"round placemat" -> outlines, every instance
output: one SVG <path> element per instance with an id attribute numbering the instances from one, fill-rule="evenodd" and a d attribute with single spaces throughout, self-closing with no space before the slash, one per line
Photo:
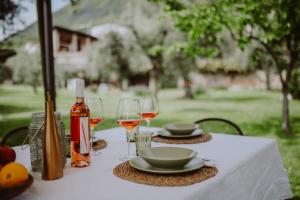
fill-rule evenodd
<path id="1" fill-rule="evenodd" d="M 157 142 L 169 144 L 194 144 L 207 142 L 211 140 L 212 139 L 212 135 L 208 133 L 205 133 L 198 136 L 187 138 L 170 138 L 162 136 L 159 135 L 152 138 L 152 141 Z"/>
<path id="2" fill-rule="evenodd" d="M 138 183 L 159 186 L 182 186 L 189 185 L 203 181 L 208 179 L 214 176 L 218 173 L 218 169 L 215 167 L 206 167 L 206 166 L 192 172 L 185 173 L 183 174 L 165 175 L 149 173 L 138 170 L 130 166 L 129 161 L 120 164 L 116 167 L 114 168 L 113 172 L 116 176 L 126 180 Z"/>
<path id="3" fill-rule="evenodd" d="M 93 150 L 97 151 L 98 150 L 105 148 L 107 146 L 107 142 L 106 141 L 102 139 L 99 139 L 93 142 Z"/>

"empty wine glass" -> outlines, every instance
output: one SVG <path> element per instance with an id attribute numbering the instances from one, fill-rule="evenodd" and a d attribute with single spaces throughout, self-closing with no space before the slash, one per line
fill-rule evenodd
<path id="1" fill-rule="evenodd" d="M 121 99 L 120 99 L 117 110 L 116 119 L 118 124 L 126 129 L 126 134 L 128 145 L 128 151 L 127 156 L 122 157 L 121 160 L 126 160 L 130 159 L 130 145 L 134 140 L 134 135 L 133 130 L 139 125 L 141 120 L 140 115 L 140 103 L 138 99 L 125 98 Z"/>
<path id="2" fill-rule="evenodd" d="M 100 98 L 88 98 L 87 104 L 90 110 L 90 116 L 89 123 L 91 131 L 91 155 L 98 155 L 99 153 L 93 149 L 94 139 L 95 139 L 94 132 L 94 128 L 99 124 L 104 121 L 103 112 L 103 106 L 102 99 Z"/>

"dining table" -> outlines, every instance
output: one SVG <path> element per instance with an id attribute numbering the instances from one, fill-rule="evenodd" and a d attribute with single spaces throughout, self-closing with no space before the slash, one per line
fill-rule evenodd
<path id="1" fill-rule="evenodd" d="M 198 152 L 198 157 L 209 161 L 218 168 L 218 173 L 213 177 L 201 182 L 185 186 L 157 186 L 147 185 L 128 181 L 118 177 L 113 174 L 113 169 L 122 162 L 119 158 L 127 153 L 127 147 L 125 129 L 118 127 L 95 132 L 95 137 L 103 139 L 108 143 L 107 148 L 101 149 L 99 155 L 91 157 L 91 166 L 83 168 L 71 168 L 69 158 L 63 171 L 65 175 L 60 179 L 49 181 L 45 181 L 41 179 L 41 173 L 30 171 L 34 178 L 32 186 L 15 199 L 22 200 L 99 200 L 158 200 L 162 199 L 167 200 L 264 200 L 281 200 L 291 198 L 292 194 L 287 174 L 280 156 L 276 139 L 225 134 L 219 133 L 212 133 L 212 139 L 208 142 L 196 144 L 167 144 L 152 142 L 152 147 L 167 146 L 173 146 L 190 148 Z M 28 169 L 31 169 L 29 148 L 23 149 L 19 146 L 14 148 L 17 156 L 16 162 L 20 162 L 25 165 Z M 160 128 L 151 127 L 150 131 L 157 132 Z M 144 126 L 139 129 L 146 129 Z M 135 148 L 133 144 L 131 148 Z"/>

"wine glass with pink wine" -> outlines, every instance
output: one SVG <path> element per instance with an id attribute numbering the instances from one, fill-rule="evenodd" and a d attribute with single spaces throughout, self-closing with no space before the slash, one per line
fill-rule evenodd
<path id="1" fill-rule="evenodd" d="M 130 148 L 131 142 L 134 142 L 134 129 L 138 127 L 141 121 L 140 112 L 140 103 L 138 99 L 128 98 L 122 98 L 124 99 L 120 99 L 118 104 L 116 118 L 118 124 L 126 129 L 126 135 L 128 146 L 127 153 L 128 151 L 127 156 L 124 156 L 120 158 L 122 161 L 127 160 L 131 158 L 130 153 Z"/>
<path id="2" fill-rule="evenodd" d="M 103 102 L 101 98 L 88 98 L 88 102 L 87 103 L 90 110 L 90 115 L 89 124 L 91 131 L 91 155 L 96 156 L 100 154 L 100 153 L 95 150 L 94 150 L 93 146 L 95 138 L 95 134 L 94 129 L 96 126 L 104 121 L 103 112 Z"/>

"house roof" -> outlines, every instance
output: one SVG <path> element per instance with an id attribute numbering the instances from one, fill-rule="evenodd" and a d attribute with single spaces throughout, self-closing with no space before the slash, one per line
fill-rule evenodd
<path id="1" fill-rule="evenodd" d="M 97 40 L 97 38 L 93 36 L 79 31 L 68 29 L 67 28 L 55 25 L 54 27 L 53 25 L 53 30 L 57 29 L 55 30 L 71 33 L 76 33 L 78 35 L 85 36 L 83 37 L 88 37 L 94 40 Z"/>
<path id="2" fill-rule="evenodd" d="M 0 49 L 0 63 L 3 62 L 5 62 L 7 58 L 11 57 L 12 56 L 16 55 L 16 54 L 15 50 L 9 49 Z"/>

